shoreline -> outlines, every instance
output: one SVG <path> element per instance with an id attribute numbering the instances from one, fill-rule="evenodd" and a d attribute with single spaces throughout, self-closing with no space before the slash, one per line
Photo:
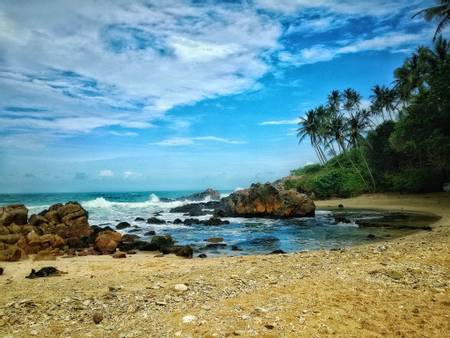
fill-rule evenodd
<path id="1" fill-rule="evenodd" d="M 394 335 L 443 337 L 450 332 L 450 293 L 449 289 L 450 261 L 450 193 L 416 195 L 380 194 L 315 202 L 318 210 L 343 204 L 345 208 L 429 212 L 443 217 L 433 224 L 430 232 L 421 231 L 404 237 L 347 247 L 341 251 L 319 250 L 279 255 L 263 255 L 222 257 L 188 260 L 173 256 L 158 258 L 152 253 L 140 253 L 124 259 L 113 259 L 109 256 L 90 256 L 34 262 L 30 259 L 24 261 L 0 264 L 6 271 L 0 278 L 0 333 L 14 337 L 37 336 L 41 337 L 68 336 L 77 337 L 118 336 L 137 337 L 144 336 L 179 337 L 196 336 L 299 336 L 362 336 L 373 337 Z M 23 278 L 33 268 L 52 265 L 69 274 L 63 276 L 30 280 Z M 104 318 L 100 324 L 95 325 L 92 319 L 94 311 L 102 311 Z M 175 284 L 185 284 L 188 290 L 176 291 Z"/>

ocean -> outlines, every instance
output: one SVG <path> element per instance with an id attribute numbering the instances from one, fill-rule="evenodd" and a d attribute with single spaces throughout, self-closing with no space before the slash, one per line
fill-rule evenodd
<path id="1" fill-rule="evenodd" d="M 332 211 L 322 210 L 316 210 L 316 217 L 299 218 L 284 220 L 280 220 L 261 218 L 223 218 L 231 224 L 216 226 L 173 224 L 174 219 L 189 218 L 181 213 L 171 213 L 169 209 L 193 202 L 188 200 L 167 200 L 187 196 L 197 191 L 147 191 L 145 192 L 107 192 L 85 193 L 50 193 L 28 194 L 0 194 L 0 206 L 19 203 L 26 205 L 29 210 L 29 215 L 39 212 L 56 203 L 64 203 L 70 201 L 78 201 L 89 213 L 89 224 L 103 227 L 108 226 L 113 228 L 120 222 L 126 221 L 133 226 L 120 231 L 124 233 L 132 233 L 140 236 L 144 239 L 151 239 L 144 234 L 153 229 L 158 235 L 169 234 L 180 244 L 189 244 L 193 246 L 196 253 L 205 252 L 208 256 L 231 255 L 267 254 L 278 249 L 287 252 L 321 249 L 334 249 L 368 242 L 371 234 L 380 239 L 399 237 L 407 232 L 385 228 L 360 228 L 354 222 L 348 223 L 336 222 Z M 156 215 L 161 219 L 165 220 L 167 224 L 148 224 L 144 221 L 136 221 L 137 216 L 146 219 Z M 213 237 L 222 237 L 226 246 L 215 247 L 207 246 L 207 239 Z M 365 217 L 377 217 L 376 212 L 366 213 Z M 211 215 L 194 217 L 207 220 Z M 222 196 L 228 195 L 231 191 L 221 191 Z"/>

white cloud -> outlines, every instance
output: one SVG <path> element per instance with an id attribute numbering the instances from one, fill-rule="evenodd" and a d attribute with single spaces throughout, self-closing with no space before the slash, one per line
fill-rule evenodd
<path id="1" fill-rule="evenodd" d="M 134 175 L 133 172 L 129 171 L 125 171 L 123 174 L 124 178 L 128 178 Z"/>
<path id="2" fill-rule="evenodd" d="M 99 172 L 99 176 L 102 177 L 114 177 L 114 172 L 108 169 L 104 169 L 106 170 L 102 170 Z"/>
<path id="3" fill-rule="evenodd" d="M 294 118 L 296 119 L 283 120 L 279 120 L 265 121 L 258 124 L 263 126 L 266 125 L 294 125 L 299 123 L 300 122 L 300 118 Z"/>
<path id="4" fill-rule="evenodd" d="M 122 137 L 134 137 L 139 135 L 138 133 L 134 132 L 124 132 L 110 131 L 109 133 L 112 135 Z"/>
<path id="5" fill-rule="evenodd" d="M 201 136 L 197 137 L 176 137 L 170 138 L 157 142 L 152 143 L 153 145 L 166 146 L 181 146 L 190 145 L 201 142 L 214 142 L 228 144 L 243 144 L 246 142 L 236 140 L 232 140 L 224 138 L 213 136 Z"/>
<path id="6" fill-rule="evenodd" d="M 297 66 L 331 60 L 340 55 L 369 51 L 375 51 L 388 50 L 392 52 L 397 52 L 402 51 L 418 44 L 432 37 L 432 31 L 429 29 L 425 29 L 417 33 L 397 32 L 390 32 L 383 35 L 365 39 L 353 40 L 346 41 L 344 45 L 340 47 L 336 46 L 327 46 L 320 44 L 312 46 L 308 48 L 304 48 L 295 53 L 284 51 L 280 52 L 278 56 L 280 61 L 283 63 L 295 65 Z"/>

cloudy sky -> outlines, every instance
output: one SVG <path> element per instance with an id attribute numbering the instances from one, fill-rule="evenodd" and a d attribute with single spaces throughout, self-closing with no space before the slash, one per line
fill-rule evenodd
<path id="1" fill-rule="evenodd" d="M 374 84 L 391 84 L 393 71 L 412 50 L 431 41 L 434 25 L 411 17 L 416 11 L 434 2 L 418 0 L 315 0 L 259 0 L 237 1 L 166 0 L 28 1 L 0 1 L 0 192 L 148 190 L 199 189 L 210 186 L 222 189 L 232 189 L 257 181 L 266 181 L 288 174 L 289 170 L 316 161 L 309 144 L 298 145 L 295 135 L 296 123 L 303 112 L 323 101 L 330 90 L 354 87 L 367 98 Z"/>

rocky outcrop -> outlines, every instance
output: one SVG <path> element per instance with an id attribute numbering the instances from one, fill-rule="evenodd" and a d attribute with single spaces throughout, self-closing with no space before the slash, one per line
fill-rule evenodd
<path id="1" fill-rule="evenodd" d="M 175 200 L 183 200 L 200 201 L 204 200 L 208 198 L 213 201 L 216 200 L 220 200 L 221 196 L 219 192 L 213 189 L 209 188 L 202 192 L 196 193 L 195 193 L 191 195 L 178 198 Z"/>
<path id="2" fill-rule="evenodd" d="M 313 216 L 315 212 L 315 206 L 313 201 L 305 195 L 293 190 L 279 190 L 269 182 L 265 184 L 252 184 L 250 188 L 237 191 L 221 200 L 222 206 L 215 211 L 215 215 L 228 217 L 232 216 L 249 217 L 264 217 L 283 218 L 298 217 Z"/>
<path id="3" fill-rule="evenodd" d="M 0 208 L 0 227 L 6 227 L 12 224 L 23 225 L 27 223 L 28 215 L 28 210 L 24 205 L 20 204 L 12 205 Z"/>
<path id="4" fill-rule="evenodd" d="M 197 203 L 192 203 L 177 207 L 171 209 L 170 212 L 179 213 L 183 213 L 190 216 L 195 216 L 195 217 L 209 214 L 212 212 L 209 210 L 213 210 L 221 207 L 222 205 L 220 201 L 209 201 L 211 202 Z"/>
<path id="5" fill-rule="evenodd" d="M 104 254 L 111 254 L 115 252 L 121 241 L 122 237 L 123 236 L 119 233 L 114 231 L 106 230 L 107 231 L 100 232 L 96 238 L 95 241 L 95 249 L 101 253 Z"/>

